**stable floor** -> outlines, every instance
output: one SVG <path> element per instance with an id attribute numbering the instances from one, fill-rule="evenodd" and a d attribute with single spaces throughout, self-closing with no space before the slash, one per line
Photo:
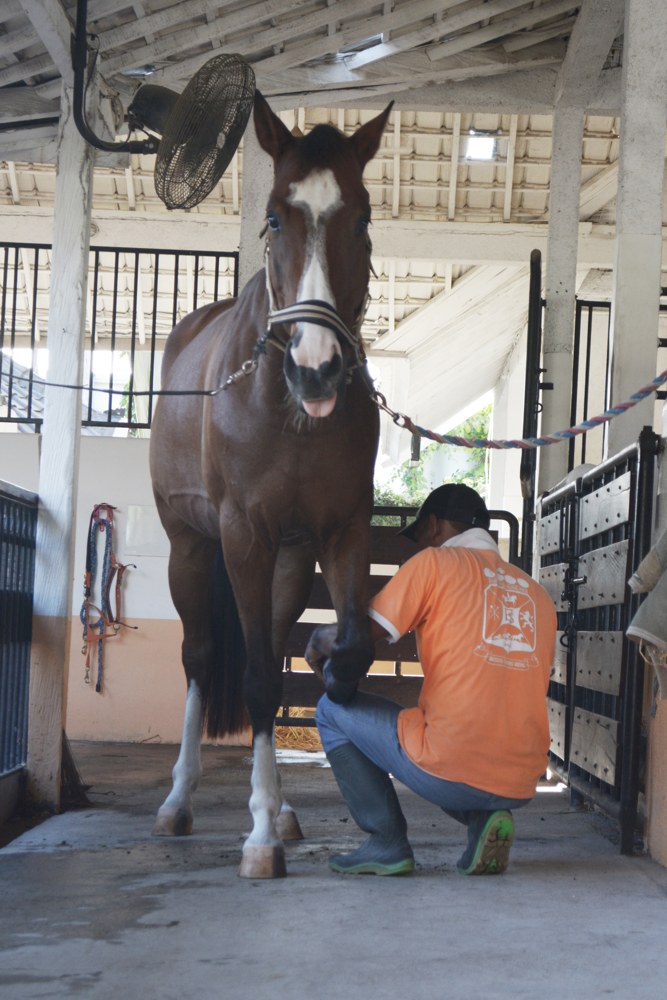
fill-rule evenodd
<path id="1" fill-rule="evenodd" d="M 326 866 L 329 853 L 356 845 L 363 838 L 348 816 L 323 754 L 279 751 L 284 792 L 298 814 L 306 839 L 287 845 L 288 877 L 270 881 L 240 879 L 237 873 L 243 836 L 249 829 L 250 752 L 242 748 L 204 748 L 205 774 L 195 802 L 195 834 L 172 840 L 151 837 L 152 817 L 167 792 L 175 746 L 74 743 L 71 750 L 88 790 L 90 806 L 49 819 L 0 849 L 0 996 L 5 1000 L 80 998 L 84 1000 L 273 1000 L 280 995 L 296 1000 L 480 1000 L 492 997 L 543 1000 L 655 999 L 666 994 L 667 870 L 645 857 L 622 857 L 609 822 L 591 812 L 570 810 L 567 794 L 552 787 L 515 815 L 517 831 L 510 867 L 504 876 L 472 878 L 458 875 L 454 867 L 464 845 L 464 828 L 399 786 L 419 868 L 412 877 L 335 876 Z"/>

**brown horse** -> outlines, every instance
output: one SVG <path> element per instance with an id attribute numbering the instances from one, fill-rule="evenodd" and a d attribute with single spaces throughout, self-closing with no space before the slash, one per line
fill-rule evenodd
<path id="1" fill-rule="evenodd" d="M 244 846 L 240 874 L 247 877 L 274 877 L 285 873 L 282 839 L 301 836 L 294 814 L 282 800 L 273 747 L 273 724 L 281 699 L 283 654 L 289 631 L 306 605 L 318 559 L 340 623 L 328 670 L 327 689 L 334 698 L 366 672 L 374 656 L 366 616 L 373 478 L 379 421 L 360 336 L 370 270 L 370 201 L 362 181 L 364 166 L 376 154 L 391 106 L 348 138 L 331 126 L 318 125 L 305 137 L 295 138 L 257 92 L 253 116 L 259 143 L 274 161 L 274 183 L 266 213 L 266 267 L 249 281 L 237 301 L 211 304 L 185 317 L 169 336 L 163 364 L 163 396 L 158 405 L 151 438 L 151 471 L 158 510 L 171 544 L 168 581 L 184 630 L 182 656 L 188 684 L 182 745 L 173 773 L 173 787 L 159 811 L 154 832 L 165 836 L 190 833 L 193 821 L 192 794 L 201 775 L 200 742 L 204 721 L 211 738 L 242 727 L 244 704 L 253 729 L 252 831 Z M 227 386 L 214 395 L 187 394 L 192 389 L 208 391 Z"/>

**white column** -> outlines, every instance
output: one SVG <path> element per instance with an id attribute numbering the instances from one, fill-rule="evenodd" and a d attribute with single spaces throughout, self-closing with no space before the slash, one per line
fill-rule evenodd
<path id="1" fill-rule="evenodd" d="M 273 185 L 273 164 L 270 156 L 259 146 L 252 120 L 244 133 L 243 146 L 243 181 L 241 211 L 241 223 L 239 257 L 239 292 L 247 282 L 263 265 L 264 240 L 259 235 L 265 224 L 267 200 Z"/>
<path id="2" fill-rule="evenodd" d="M 80 437 L 81 401 L 80 392 L 46 386 L 41 442 L 33 633 L 30 687 L 28 766 L 28 792 L 34 801 L 57 811 L 60 804 L 60 777 L 65 705 L 66 666 L 68 661 L 71 618 L 75 519 Z M 47 381 L 80 384 L 83 364 L 86 291 L 88 269 L 93 153 L 76 130 L 72 109 L 72 90 L 63 87 L 58 146 L 52 264 L 47 341 L 49 352 Z"/>
<path id="3" fill-rule="evenodd" d="M 667 74 L 667 14 L 663 0 L 628 0 L 626 8 L 623 66 L 623 93 L 620 140 L 612 326 L 612 404 L 622 402 L 653 379 L 656 372 L 661 266 L 662 211 L 665 153 Z M 651 395 L 625 414 L 612 420 L 609 426 L 608 454 L 612 455 L 635 441 L 644 425 L 653 425 L 655 396 Z"/>
<path id="4" fill-rule="evenodd" d="M 554 388 L 543 392 L 541 398 L 543 404 L 541 433 L 548 434 L 569 427 L 571 393 L 580 188 L 584 114 L 580 108 L 556 108 L 553 120 L 553 130 L 545 293 L 546 305 L 543 335 L 543 381 L 553 383 Z M 543 493 L 564 477 L 567 471 L 567 444 L 544 447 L 539 453 L 538 494 Z"/>

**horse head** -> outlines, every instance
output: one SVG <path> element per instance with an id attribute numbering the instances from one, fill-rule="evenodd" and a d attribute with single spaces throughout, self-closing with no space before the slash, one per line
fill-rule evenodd
<path id="1" fill-rule="evenodd" d="M 348 137 L 330 125 L 317 125 L 307 136 L 295 137 L 268 105 L 260 93 L 256 92 L 254 108 L 255 127 L 260 146 L 273 157 L 274 185 L 268 201 L 266 217 L 267 283 L 271 308 L 270 324 L 287 326 L 291 334 L 285 350 L 284 371 L 288 387 L 299 408 L 315 419 L 330 416 L 342 398 L 348 370 L 365 362 L 360 331 L 365 307 L 370 270 L 370 200 L 362 179 L 365 164 L 376 154 L 392 105 Z"/>

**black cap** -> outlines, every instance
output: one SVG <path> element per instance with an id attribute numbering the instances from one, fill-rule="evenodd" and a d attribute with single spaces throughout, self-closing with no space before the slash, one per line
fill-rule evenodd
<path id="1" fill-rule="evenodd" d="M 435 514 L 438 518 L 463 523 L 471 526 L 488 529 L 490 521 L 488 510 L 484 501 L 475 490 L 463 484 L 454 483 L 441 486 L 432 491 L 420 508 L 414 521 L 399 532 L 414 541 L 416 528 L 420 522 L 431 514 Z"/>

